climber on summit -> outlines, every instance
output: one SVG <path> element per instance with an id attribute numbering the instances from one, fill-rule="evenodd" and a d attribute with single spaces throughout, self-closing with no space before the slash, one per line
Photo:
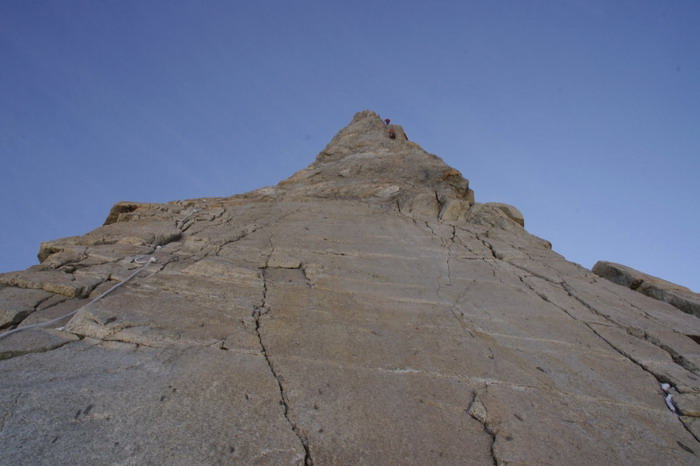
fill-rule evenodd
<path id="1" fill-rule="evenodd" d="M 390 124 L 391 120 L 387 118 L 388 119 L 384 119 L 384 122 L 387 127 L 389 127 L 389 136 L 391 139 L 395 139 L 395 132 L 394 128 L 390 126 Z"/>
<path id="2" fill-rule="evenodd" d="M 392 126 L 394 125 L 390 125 L 391 120 L 387 118 L 388 119 L 384 119 L 385 126 L 386 125 L 389 129 L 389 138 L 391 139 L 395 139 L 396 137 L 396 132 L 394 127 Z"/>

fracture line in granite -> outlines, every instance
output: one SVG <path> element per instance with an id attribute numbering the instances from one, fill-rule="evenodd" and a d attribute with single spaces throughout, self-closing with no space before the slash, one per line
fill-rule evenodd
<path id="1" fill-rule="evenodd" d="M 261 349 L 263 355 L 271 372 L 277 383 L 280 394 L 280 401 L 283 407 L 283 413 L 285 418 L 302 445 L 305 452 L 305 466 L 313 466 L 313 461 L 310 452 L 308 441 L 297 426 L 292 420 L 289 415 L 289 407 L 281 377 L 275 369 L 262 338 L 261 329 L 261 316 L 266 314 L 271 311 L 267 304 L 268 285 L 267 278 L 267 270 L 270 257 L 274 249 L 272 246 L 272 240 L 270 237 L 271 251 L 267 258 L 266 265 L 261 269 L 261 273 L 263 281 L 263 293 L 261 306 L 253 312 L 253 317 L 255 321 L 255 329 Z"/>

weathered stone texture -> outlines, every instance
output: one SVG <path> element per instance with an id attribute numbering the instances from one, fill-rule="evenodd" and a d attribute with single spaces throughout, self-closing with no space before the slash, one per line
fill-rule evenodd
<path id="1" fill-rule="evenodd" d="M 160 205 L 121 202 L 110 214 L 106 225 L 82 237 L 44 243 L 41 266 L 1 277 L 0 301 L 10 305 L 6 327 L 52 319 L 59 310 L 78 311 L 61 331 L 31 329 L 0 340 L 8 358 L 0 362 L 0 464 L 258 464 L 371 465 L 382 464 L 479 465 L 698 464 L 697 415 L 700 320 L 665 304 L 609 282 L 555 253 L 547 241 L 531 235 L 499 206 L 475 203 L 467 182 L 459 173 L 405 138 L 390 139 L 383 121 L 373 112 L 361 112 L 337 135 L 310 166 L 275 186 L 228 198 L 204 199 Z M 668 409 L 659 382 L 669 382 L 682 418 Z M 58 294 L 52 283 L 86 286 L 85 292 Z M 99 301 L 84 305 L 140 269 L 133 279 Z M 45 342 L 47 332 L 62 341 Z M 30 331 L 43 336 L 32 344 Z"/>
<path id="2" fill-rule="evenodd" d="M 508 204 L 491 202 L 486 204 L 487 206 L 494 207 L 498 209 L 503 212 L 506 216 L 520 225 L 524 227 L 525 226 L 524 217 L 520 210 L 513 206 Z"/>
<path id="3" fill-rule="evenodd" d="M 629 267 L 611 262 L 598 261 L 592 269 L 595 274 L 613 282 L 669 304 L 687 313 L 700 317 L 700 295 L 686 288 L 638 271 Z"/>

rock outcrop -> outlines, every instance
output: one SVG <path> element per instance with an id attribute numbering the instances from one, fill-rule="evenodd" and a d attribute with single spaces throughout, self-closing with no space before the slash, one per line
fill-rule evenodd
<path id="1" fill-rule="evenodd" d="M 629 267 L 611 262 L 599 261 L 594 266 L 592 270 L 595 274 L 608 280 L 669 304 L 687 313 L 700 317 L 700 295 L 693 292 L 689 289 L 641 272 Z"/>
<path id="2" fill-rule="evenodd" d="M 83 236 L 45 242 L 40 251 L 41 264 L 24 271 L 0 275 L 0 315 L 5 329 L 29 328 L 0 338 L 0 463 L 16 465 L 55 464 L 287 464 L 326 465 L 387 464 L 476 465 L 493 464 L 697 464 L 700 447 L 699 320 L 671 306 L 605 280 L 555 253 L 548 242 L 530 234 L 501 206 L 476 203 L 466 178 L 404 137 L 392 138 L 379 116 L 367 111 L 357 114 L 308 167 L 275 186 L 227 198 L 211 198 L 163 204 L 119 203 L 103 226 Z M 52 320 L 48 328 L 29 326 Z"/>
<path id="3" fill-rule="evenodd" d="M 524 227 L 525 223 L 523 214 L 514 206 L 508 204 L 491 202 L 486 204 L 486 205 L 498 208 L 500 210 L 505 213 L 507 217 Z"/>

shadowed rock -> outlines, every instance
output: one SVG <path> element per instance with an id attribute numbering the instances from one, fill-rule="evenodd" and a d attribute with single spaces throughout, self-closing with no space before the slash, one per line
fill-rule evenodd
<path id="1" fill-rule="evenodd" d="M 333 138 L 312 164 L 277 185 L 226 198 L 209 198 L 163 204 L 118 203 L 103 226 L 86 235 L 45 242 L 39 267 L 0 276 L 0 299 L 6 328 L 55 318 L 59 310 L 77 311 L 61 331 L 29 330 L 0 339 L 5 360 L 0 361 L 0 462 L 8 464 L 300 464 L 313 465 L 400 464 L 440 465 L 527 464 L 698 464 L 699 322 L 669 305 L 601 279 L 553 251 L 550 243 L 527 233 L 511 208 L 475 202 L 467 180 L 457 171 L 404 137 L 392 138 L 378 114 L 364 110 Z M 659 383 L 667 381 L 681 416 L 670 411 Z M 124 285 L 96 301 L 119 282 Z"/>
<path id="2" fill-rule="evenodd" d="M 629 267 L 611 262 L 599 261 L 594 266 L 592 270 L 595 274 L 613 282 L 669 304 L 687 313 L 700 317 L 700 295 L 686 288 L 638 271 Z"/>

